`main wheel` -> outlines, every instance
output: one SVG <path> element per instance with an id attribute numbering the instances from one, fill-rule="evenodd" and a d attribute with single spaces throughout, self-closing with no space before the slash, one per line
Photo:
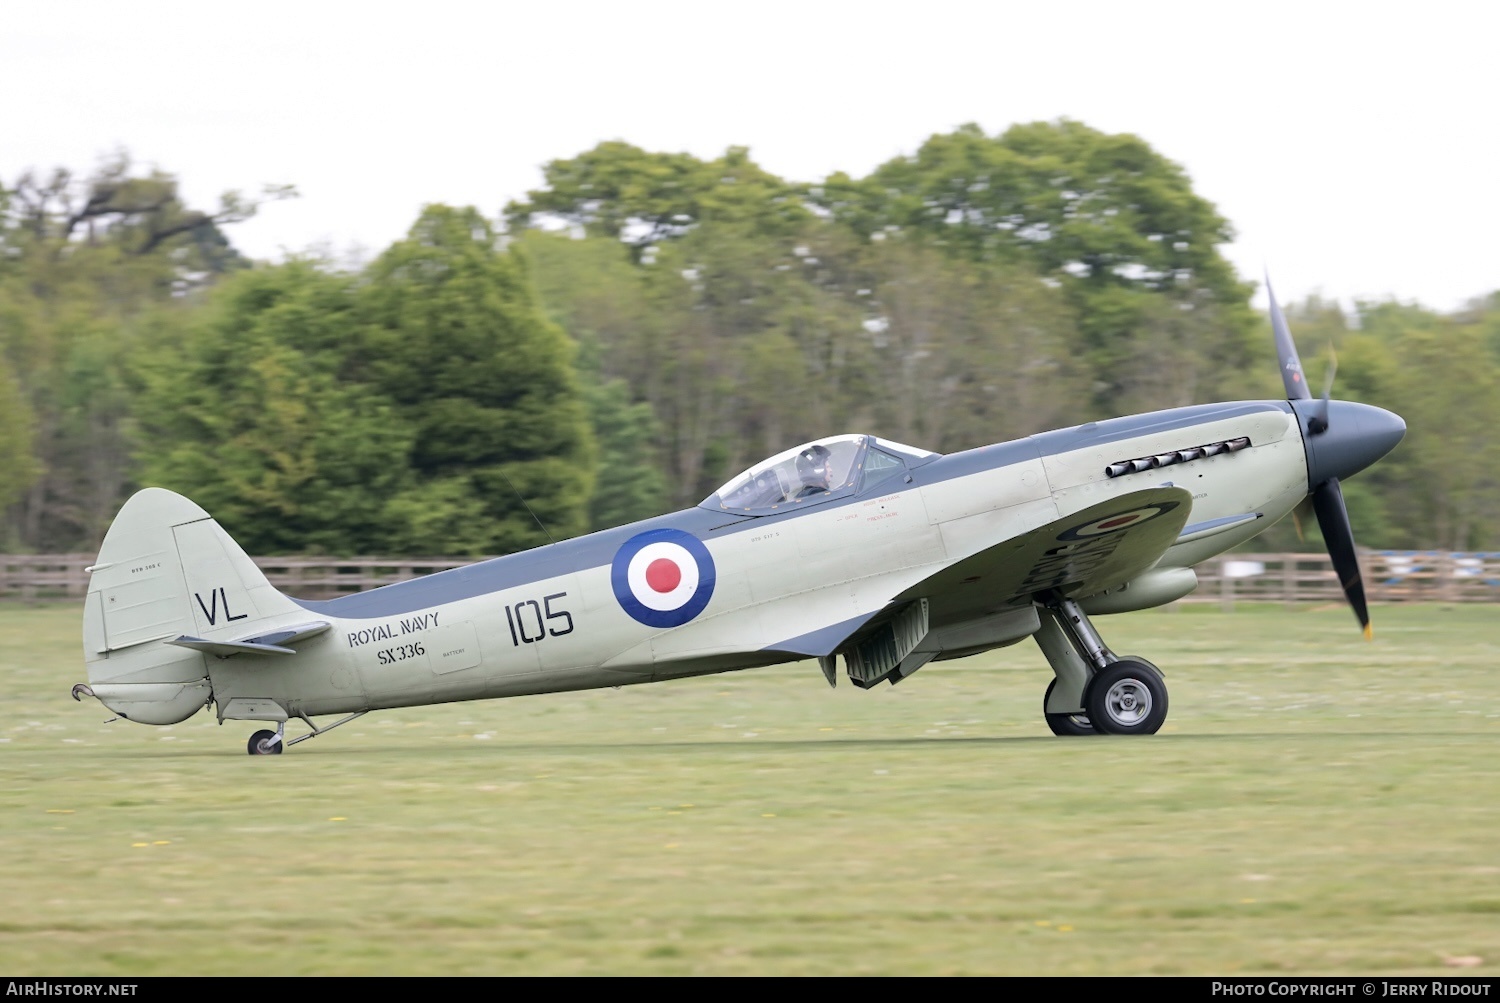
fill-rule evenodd
<path id="1" fill-rule="evenodd" d="M 1048 685 L 1044 698 L 1044 718 L 1050 730 L 1057 736 L 1078 736 L 1099 734 L 1085 714 L 1050 713 L 1045 711 L 1057 682 L 1055 677 Z"/>
<path id="2" fill-rule="evenodd" d="M 1085 694 L 1085 705 L 1091 723 L 1100 731 L 1112 734 L 1139 735 L 1156 733 L 1164 722 L 1168 707 L 1167 690 L 1158 670 L 1148 662 L 1128 658 L 1115 661 L 1096 673 Z"/>
<path id="3" fill-rule="evenodd" d="M 250 755 L 280 755 L 284 749 L 284 742 L 278 740 L 276 731 L 262 730 L 254 733 L 247 742 L 247 750 Z"/>

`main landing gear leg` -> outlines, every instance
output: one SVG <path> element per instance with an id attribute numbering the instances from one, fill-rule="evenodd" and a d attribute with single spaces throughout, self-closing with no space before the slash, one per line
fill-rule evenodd
<path id="1" fill-rule="evenodd" d="M 263 730 L 255 732 L 249 740 L 247 748 L 250 755 L 280 755 L 286 747 L 310 739 L 363 716 L 368 711 L 359 711 L 322 728 L 315 725 L 310 718 L 303 714 L 296 715 L 312 729 L 310 733 L 288 740 L 284 738 L 285 722 L 278 723 L 276 731 Z"/>
<path id="2" fill-rule="evenodd" d="M 1052 733 L 1061 736 L 1080 736 L 1097 734 L 1084 709 L 1084 694 L 1092 675 L 1092 668 L 1075 650 L 1066 631 L 1061 627 L 1054 611 L 1044 607 L 1041 611 L 1041 627 L 1034 636 L 1056 675 L 1048 684 L 1044 698 L 1044 718 Z"/>
<path id="3" fill-rule="evenodd" d="M 1112 734 L 1155 734 L 1165 720 L 1168 704 L 1167 691 L 1159 669 L 1147 660 L 1133 656 L 1120 657 L 1110 650 L 1076 602 L 1054 593 L 1042 599 L 1042 625 L 1035 638 L 1056 674 L 1044 698 L 1044 716 L 1050 729 L 1057 735 Z"/>

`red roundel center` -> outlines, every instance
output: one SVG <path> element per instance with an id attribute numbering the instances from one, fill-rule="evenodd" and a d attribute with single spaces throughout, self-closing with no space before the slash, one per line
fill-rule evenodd
<path id="1" fill-rule="evenodd" d="M 1100 523 L 1098 528 L 1102 530 L 1117 528 L 1135 521 L 1139 518 L 1139 513 L 1129 513 Z"/>
<path id="2" fill-rule="evenodd" d="M 681 582 L 682 576 L 681 570 L 675 562 L 665 558 L 658 558 L 650 563 L 646 570 L 645 576 L 648 586 L 656 592 L 664 594 L 671 592 L 677 588 Z"/>

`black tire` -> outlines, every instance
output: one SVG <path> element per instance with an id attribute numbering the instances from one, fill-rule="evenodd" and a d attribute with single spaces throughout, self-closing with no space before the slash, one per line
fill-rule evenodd
<path id="1" fill-rule="evenodd" d="M 1137 662 L 1146 666 L 1152 670 L 1158 677 L 1164 679 L 1165 675 L 1159 667 L 1147 659 L 1141 656 L 1132 654 L 1122 656 L 1121 660 Z"/>
<path id="2" fill-rule="evenodd" d="M 1093 735 L 1099 734 L 1085 714 L 1061 714 L 1047 713 L 1046 708 L 1057 681 L 1055 677 L 1048 685 L 1044 697 L 1044 718 L 1050 730 L 1056 735 L 1066 737 Z"/>
<path id="3" fill-rule="evenodd" d="M 1128 658 L 1115 661 L 1096 673 L 1085 694 L 1085 703 L 1091 723 L 1102 733 L 1125 735 L 1146 735 L 1156 733 L 1165 721 L 1168 707 L 1167 690 L 1159 671 L 1148 662 Z"/>
<path id="4" fill-rule="evenodd" d="M 278 740 L 276 732 L 268 730 L 262 730 L 254 733 L 247 742 L 247 750 L 250 755 L 280 755 L 284 750 L 284 742 Z"/>

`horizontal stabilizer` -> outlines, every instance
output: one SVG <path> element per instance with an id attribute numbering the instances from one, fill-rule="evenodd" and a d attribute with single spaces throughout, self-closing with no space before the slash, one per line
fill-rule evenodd
<path id="1" fill-rule="evenodd" d="M 292 644 L 323 633 L 330 629 L 332 624 L 326 621 L 315 621 L 277 629 L 260 635 L 241 639 L 243 642 L 274 646 Z"/>
<path id="2" fill-rule="evenodd" d="M 165 643 L 197 650 L 223 658 L 239 654 L 260 654 L 291 655 L 296 653 L 296 649 L 280 646 L 248 642 L 214 641 L 184 635 Z"/>
<path id="3" fill-rule="evenodd" d="M 279 629 L 262 634 L 233 640 L 211 640 L 184 635 L 165 642 L 177 646 L 194 649 L 223 658 L 241 654 L 276 655 L 296 655 L 296 649 L 285 646 L 328 631 L 332 625 L 327 621 L 318 621 Z"/>

